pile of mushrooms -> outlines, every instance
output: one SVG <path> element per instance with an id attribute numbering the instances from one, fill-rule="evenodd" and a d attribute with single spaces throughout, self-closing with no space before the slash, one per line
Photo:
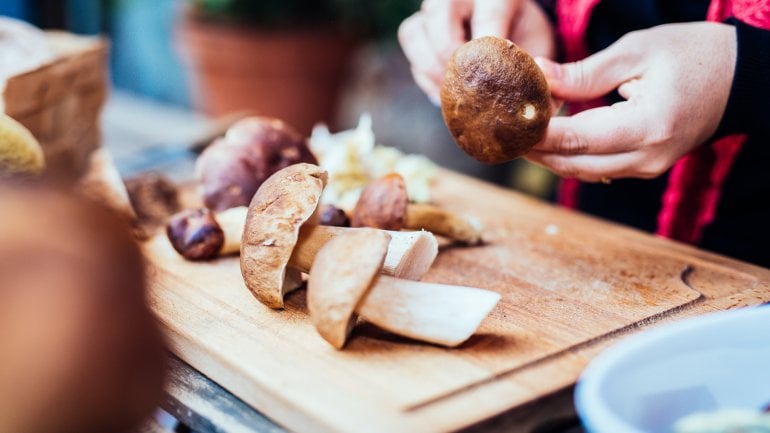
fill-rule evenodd
<path id="1" fill-rule="evenodd" d="M 171 217 L 166 227 L 167 236 L 175 249 L 187 260 L 207 260 L 223 255 L 240 253 L 241 272 L 246 286 L 262 304 L 277 309 L 283 308 L 285 295 L 303 285 L 303 274 L 308 274 L 308 307 L 317 330 L 335 349 L 343 347 L 358 317 L 394 334 L 445 346 L 457 346 L 472 335 L 500 298 L 499 294 L 477 288 L 418 282 L 431 266 L 438 253 L 438 243 L 433 233 L 467 244 L 479 244 L 481 240 L 479 228 L 469 220 L 435 206 L 409 203 L 404 179 L 396 174 L 390 174 L 371 183 L 363 192 L 350 220 L 352 227 L 339 227 L 320 223 L 347 223 L 347 215 L 339 209 L 318 206 L 327 181 L 327 173 L 318 166 L 300 135 L 280 120 L 267 118 L 250 118 L 242 120 L 229 129 L 226 136 L 212 144 L 200 157 L 196 166 L 206 208 L 185 210 Z"/>
<path id="2" fill-rule="evenodd" d="M 261 302 L 273 308 L 283 308 L 283 296 L 301 285 L 300 274 L 309 272 L 312 262 L 323 245 L 336 236 L 361 229 L 317 225 L 317 210 L 320 197 L 326 182 L 326 172 L 313 164 L 299 163 L 279 171 L 265 181 L 254 196 L 249 206 L 242 234 L 240 250 L 241 269 L 246 285 Z M 438 244 L 434 236 L 427 231 L 413 232 L 391 232 L 385 259 L 384 272 L 404 279 L 419 279 L 430 267 L 438 252 Z"/>
<path id="3" fill-rule="evenodd" d="M 419 282 L 397 277 L 407 276 L 418 280 L 436 258 L 436 239 L 425 231 L 411 232 L 386 231 L 367 228 L 345 228 L 316 225 L 318 203 L 326 181 L 326 173 L 317 166 L 302 163 L 294 165 L 279 171 L 265 181 L 255 195 L 249 207 L 241 243 L 241 270 L 246 285 L 263 304 L 273 308 L 282 308 L 284 295 L 300 286 L 302 273 L 309 273 L 308 288 L 308 303 L 312 319 L 321 336 L 336 348 L 342 348 L 358 315 L 381 328 L 402 336 L 446 346 L 457 346 L 471 336 L 501 297 L 497 293 L 476 288 Z M 428 236 L 434 241 L 419 247 L 406 236 Z M 398 266 L 387 268 L 388 256 L 398 257 L 405 272 L 396 272 Z"/>

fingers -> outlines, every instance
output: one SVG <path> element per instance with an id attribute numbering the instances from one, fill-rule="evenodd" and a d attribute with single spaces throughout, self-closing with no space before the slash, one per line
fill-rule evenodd
<path id="1" fill-rule="evenodd" d="M 604 182 L 608 179 L 633 177 L 638 178 L 650 178 L 657 177 L 671 166 L 663 161 L 651 160 L 640 152 L 634 152 L 605 155 L 566 155 L 550 153 L 532 152 L 525 157 L 530 161 L 544 167 L 565 178 L 575 178 L 589 182 Z"/>
<path id="2" fill-rule="evenodd" d="M 555 47 L 554 30 L 549 18 L 540 6 L 532 1 L 524 1 L 514 13 L 511 19 L 509 39 L 524 49 L 531 55 L 549 58 L 553 58 L 555 54 Z"/>
<path id="3" fill-rule="evenodd" d="M 423 4 L 422 9 L 405 20 L 399 28 L 398 37 L 403 50 L 412 67 L 412 72 L 417 84 L 431 99 L 435 104 L 439 99 L 439 91 L 443 78 L 447 62 L 456 48 L 460 46 L 465 40 L 463 24 L 469 18 L 472 11 L 470 0 L 426 0 Z"/>
<path id="4" fill-rule="evenodd" d="M 603 96 L 615 89 L 623 83 L 640 75 L 638 67 L 638 58 L 626 43 L 617 43 L 608 48 L 577 62 L 561 64 L 554 62 L 542 57 L 536 59 L 548 82 L 552 94 L 558 98 L 573 101 L 581 101 L 593 99 Z"/>
<path id="5" fill-rule="evenodd" d="M 570 155 L 585 154 L 609 154 L 630 151 L 647 143 L 652 138 L 657 137 L 656 127 L 651 120 L 646 105 L 631 100 L 622 102 L 609 106 L 590 109 L 569 117 L 554 117 L 550 120 L 545 139 L 533 148 L 537 151 Z"/>
<path id="6" fill-rule="evenodd" d="M 494 36 L 504 38 L 508 38 L 511 24 L 515 13 L 519 6 L 520 0 L 509 0 L 505 1 L 497 0 L 473 0 L 473 15 L 471 19 L 472 38 L 476 38 L 484 36 Z"/>
<path id="7" fill-rule="evenodd" d="M 423 22 L 423 18 L 418 13 L 408 18 L 401 24 L 398 34 L 400 43 L 405 54 L 412 66 L 412 72 L 417 84 L 431 99 L 437 100 L 439 96 L 438 90 L 443 80 L 445 66 L 439 59 L 437 53 L 430 44 L 430 40 Z"/>
<path id="8" fill-rule="evenodd" d="M 570 117 L 553 117 L 549 123 L 546 138 L 527 155 L 527 159 L 544 166 L 564 177 L 572 177 L 587 181 L 594 182 L 607 178 L 635 177 L 640 178 L 652 178 L 661 174 L 671 166 L 677 157 L 671 158 L 669 153 L 659 150 L 671 148 L 671 133 L 669 125 L 658 124 L 659 119 L 654 112 L 657 107 L 627 101 L 610 106 L 588 110 Z"/>
<path id="9" fill-rule="evenodd" d="M 425 11 L 424 23 L 431 46 L 438 55 L 439 61 L 445 65 L 449 60 L 455 51 L 466 39 L 464 23 L 472 15 L 472 4 L 467 0 L 428 0 L 422 4 Z"/>
<path id="10" fill-rule="evenodd" d="M 418 71 L 413 68 L 412 73 L 416 83 L 426 94 L 432 103 L 436 106 L 441 106 L 440 93 L 441 84 L 435 80 L 432 79 L 426 75 Z"/>

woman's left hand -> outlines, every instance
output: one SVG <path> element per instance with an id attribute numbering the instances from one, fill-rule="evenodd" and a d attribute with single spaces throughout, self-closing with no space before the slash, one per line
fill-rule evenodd
<path id="1" fill-rule="evenodd" d="M 615 89 L 626 100 L 612 105 L 587 110 L 572 116 L 552 118 L 545 137 L 527 156 L 529 160 L 544 166 L 564 177 L 573 177 L 588 181 L 627 177 L 652 178 L 662 174 L 682 156 L 713 135 L 723 115 L 730 92 L 736 59 L 736 36 L 734 27 L 725 24 L 700 22 L 695 23 L 664 25 L 628 34 L 606 49 L 576 63 L 559 64 L 543 59 L 537 59 L 548 80 L 553 97 L 569 101 L 588 100 L 603 96 Z"/>

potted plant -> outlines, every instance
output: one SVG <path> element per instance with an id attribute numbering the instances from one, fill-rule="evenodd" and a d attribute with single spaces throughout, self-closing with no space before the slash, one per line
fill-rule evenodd
<path id="1" fill-rule="evenodd" d="M 316 122 L 331 120 L 339 87 L 345 76 L 349 58 L 356 43 L 364 37 L 375 35 L 387 26 L 393 27 L 392 17 L 399 19 L 406 5 L 411 6 L 415 1 L 385 1 L 378 5 L 369 5 L 358 0 L 192 0 L 187 3 L 178 26 L 183 57 L 190 70 L 194 105 L 203 112 L 218 115 L 244 109 L 284 119 L 307 134 Z M 391 12 L 382 13 L 387 6 L 394 8 Z"/>

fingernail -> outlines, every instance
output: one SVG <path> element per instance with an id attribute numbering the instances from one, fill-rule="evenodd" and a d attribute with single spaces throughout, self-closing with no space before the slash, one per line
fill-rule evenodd
<path id="1" fill-rule="evenodd" d="M 534 60 L 543 72 L 547 79 L 552 80 L 558 80 L 560 77 L 560 68 L 558 68 L 556 63 L 546 58 L 542 57 L 536 57 Z"/>
<path id="2" fill-rule="evenodd" d="M 441 103 L 440 98 L 435 95 L 430 94 L 432 95 L 428 95 L 428 97 L 430 101 L 434 106 L 439 107 L 441 106 Z"/>

